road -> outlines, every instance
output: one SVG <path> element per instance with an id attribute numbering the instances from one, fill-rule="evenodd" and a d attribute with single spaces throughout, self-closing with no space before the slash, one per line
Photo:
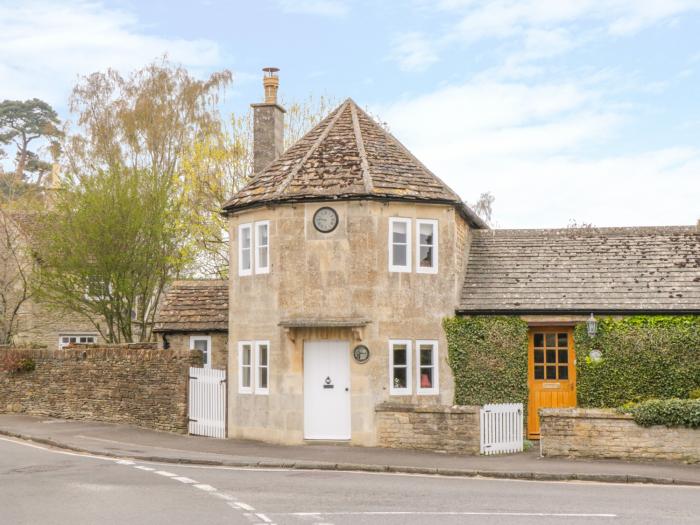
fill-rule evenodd
<path id="1" fill-rule="evenodd" d="M 389 474 L 348 473 L 331 471 L 257 470 L 135 462 L 71 453 L 0 436 L 0 524 L 167 524 L 267 524 L 288 525 L 521 524 L 668 524 L 700 523 L 700 487 L 514 481 Z"/>

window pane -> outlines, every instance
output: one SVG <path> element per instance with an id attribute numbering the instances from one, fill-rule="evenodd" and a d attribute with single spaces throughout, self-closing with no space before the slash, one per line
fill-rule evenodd
<path id="1" fill-rule="evenodd" d="M 394 368 L 393 373 L 393 388 L 407 388 L 407 368 Z"/>
<path id="2" fill-rule="evenodd" d="M 260 369 L 260 387 L 263 388 L 267 388 L 268 384 L 268 369 L 265 367 Z"/>
<path id="3" fill-rule="evenodd" d="M 420 365 L 433 365 L 433 352 L 431 346 L 421 346 L 420 351 Z"/>
<path id="4" fill-rule="evenodd" d="M 405 345 L 395 345 L 393 348 L 393 361 L 394 365 L 407 365 L 407 353 Z"/>
<path id="5" fill-rule="evenodd" d="M 268 242 L 268 224 L 258 225 L 258 232 L 260 246 L 261 245 L 267 246 Z"/>
<path id="6" fill-rule="evenodd" d="M 407 245 L 394 244 L 392 245 L 393 259 L 393 265 L 398 266 L 405 266 L 407 263 Z"/>
<path id="7" fill-rule="evenodd" d="M 429 224 L 420 224 L 420 229 L 419 238 L 420 244 L 433 245 L 433 225 Z"/>
<path id="8" fill-rule="evenodd" d="M 251 364 L 251 350 L 250 346 L 245 346 L 243 347 L 242 356 L 242 364 L 245 366 L 250 366 Z"/>
<path id="9" fill-rule="evenodd" d="M 268 363 L 268 354 L 267 345 L 263 345 L 259 346 L 259 365 L 262 366 L 266 366 Z"/>
<path id="10" fill-rule="evenodd" d="M 249 249 L 251 246 L 251 232 L 250 228 L 243 228 L 241 231 L 241 245 L 243 249 Z"/>
<path id="11" fill-rule="evenodd" d="M 537 379 L 544 379 L 544 367 L 542 366 L 535 366 L 534 375 L 536 380 Z"/>
<path id="12" fill-rule="evenodd" d="M 544 363 L 544 350 L 535 350 L 534 353 L 534 357 L 535 363 Z"/>
<path id="13" fill-rule="evenodd" d="M 245 387 L 250 387 L 251 385 L 251 368 L 249 367 L 243 367 L 242 370 L 242 386 Z"/>
<path id="14" fill-rule="evenodd" d="M 551 347 L 556 346 L 555 341 L 556 341 L 555 334 L 551 333 L 547 333 L 549 334 L 546 334 L 546 345 L 547 347 Z"/>
<path id="15" fill-rule="evenodd" d="M 433 368 L 420 368 L 420 388 L 433 388 Z"/>
<path id="16" fill-rule="evenodd" d="M 420 246 L 420 266 L 429 268 L 433 266 L 433 259 L 432 255 L 433 247 Z"/>
<path id="17" fill-rule="evenodd" d="M 268 249 L 265 245 L 265 247 L 259 247 L 258 252 L 258 261 L 259 267 L 264 268 L 268 267 Z"/>
<path id="18" fill-rule="evenodd" d="M 568 334 L 566 333 L 559 333 L 557 334 L 558 340 L 558 346 L 563 347 L 567 347 L 568 345 Z"/>
<path id="19" fill-rule="evenodd" d="M 558 360 L 559 364 L 568 363 L 568 350 L 558 350 Z"/>
<path id="20" fill-rule="evenodd" d="M 195 340 L 194 343 L 194 348 L 201 351 L 206 352 L 207 348 L 207 341 L 205 340 Z"/>
<path id="21" fill-rule="evenodd" d="M 546 378 L 549 379 L 556 379 L 556 366 L 547 366 L 546 369 Z"/>
<path id="22" fill-rule="evenodd" d="M 546 359 L 547 363 L 555 363 L 556 361 L 556 351 L 547 349 L 546 352 Z"/>
<path id="23" fill-rule="evenodd" d="M 392 228 L 392 238 L 394 243 L 407 243 L 407 223 L 401 222 L 394 222 Z"/>
<path id="24" fill-rule="evenodd" d="M 543 347 L 544 345 L 544 334 L 540 333 L 535 333 L 534 336 L 534 346 L 537 347 Z"/>
<path id="25" fill-rule="evenodd" d="M 568 379 L 568 367 L 569 366 L 565 365 L 563 366 L 559 366 L 559 379 L 566 380 Z"/>

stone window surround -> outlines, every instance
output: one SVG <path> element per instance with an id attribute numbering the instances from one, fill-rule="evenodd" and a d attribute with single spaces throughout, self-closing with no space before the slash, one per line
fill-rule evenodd
<path id="1" fill-rule="evenodd" d="M 388 240 L 388 264 L 389 272 L 396 273 L 411 273 L 413 270 L 411 260 L 415 258 L 415 272 L 426 274 L 438 274 L 438 263 L 439 243 L 438 239 L 439 223 L 437 219 L 418 218 L 414 219 L 402 217 L 389 217 Z M 433 227 L 432 259 L 434 264 L 430 267 L 421 267 L 420 262 L 420 226 L 427 223 Z M 406 265 L 398 265 L 394 264 L 394 255 L 393 251 L 394 243 L 393 237 L 394 227 L 398 222 L 406 225 Z M 413 222 L 415 225 L 415 256 L 413 254 L 413 236 L 411 230 Z"/>
<path id="2" fill-rule="evenodd" d="M 413 394 L 413 377 L 415 377 L 415 393 L 420 396 L 427 395 L 439 395 L 439 375 L 438 340 L 416 340 L 390 339 L 388 347 L 389 359 L 389 391 L 391 396 L 408 396 Z M 401 388 L 394 387 L 394 346 L 401 345 L 406 346 L 406 388 Z M 428 345 L 432 346 L 432 363 L 433 375 L 432 382 L 433 386 L 429 388 L 421 387 L 420 360 L 420 347 Z"/>
<path id="3" fill-rule="evenodd" d="M 198 341 L 205 341 L 207 349 L 205 353 L 203 368 L 211 368 L 212 360 L 212 343 L 211 336 L 194 335 L 189 337 L 189 347 L 191 351 L 196 349 L 195 343 Z"/>
<path id="4" fill-rule="evenodd" d="M 270 373 L 270 363 L 271 357 L 270 344 L 269 340 L 247 340 L 238 342 L 238 394 L 269 395 Z M 267 364 L 263 366 L 267 369 L 267 387 L 264 388 L 260 386 L 260 346 L 267 346 Z M 251 353 L 248 366 L 243 364 L 243 356 L 244 348 Z M 243 378 L 244 367 L 249 369 L 249 384 L 244 387 Z"/>
<path id="5" fill-rule="evenodd" d="M 238 237 L 237 241 L 238 249 L 238 276 L 249 276 L 253 274 L 266 274 L 270 272 L 271 261 L 270 260 L 270 220 L 262 220 L 248 223 L 239 224 L 238 229 Z M 267 229 L 267 244 L 263 246 L 267 252 L 267 266 L 259 266 L 258 250 L 260 247 L 260 233 L 259 228 L 264 225 Z M 242 244 L 243 232 L 247 230 L 250 241 L 249 247 L 245 249 L 248 251 L 248 268 L 243 268 L 243 242 Z"/>

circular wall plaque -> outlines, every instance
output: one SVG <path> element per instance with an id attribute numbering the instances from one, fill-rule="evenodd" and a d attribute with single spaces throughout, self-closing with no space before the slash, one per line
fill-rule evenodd
<path id="1" fill-rule="evenodd" d="M 339 221 L 337 212 L 333 208 L 327 207 L 322 207 L 316 211 L 313 217 L 313 223 L 315 228 L 322 233 L 331 233 L 337 226 Z"/>
<path id="2" fill-rule="evenodd" d="M 367 346 L 363 345 L 357 345 L 353 350 L 353 356 L 355 360 L 359 363 L 363 363 L 367 362 L 370 356 L 370 352 Z"/>

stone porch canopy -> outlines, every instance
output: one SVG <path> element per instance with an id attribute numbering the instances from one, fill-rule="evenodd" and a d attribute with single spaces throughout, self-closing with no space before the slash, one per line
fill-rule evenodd
<path id="1" fill-rule="evenodd" d="M 228 332 L 228 280 L 181 280 L 174 282 L 165 294 L 157 312 L 153 331 L 162 333 L 175 332 Z"/>
<path id="2" fill-rule="evenodd" d="M 471 227 L 479 229 L 489 228 L 485 222 L 463 203 L 459 196 L 409 152 L 401 143 L 366 114 L 353 100 L 348 98 L 302 138 L 260 172 L 224 205 L 224 214 L 260 206 L 299 202 L 345 200 L 393 200 L 454 205 Z"/>
<path id="3" fill-rule="evenodd" d="M 667 314 L 700 314 L 700 230 L 694 226 L 673 226 L 667 227 L 594 228 L 474 231 L 458 314 L 583 314 L 596 313 L 618 315 L 650 313 Z"/>

